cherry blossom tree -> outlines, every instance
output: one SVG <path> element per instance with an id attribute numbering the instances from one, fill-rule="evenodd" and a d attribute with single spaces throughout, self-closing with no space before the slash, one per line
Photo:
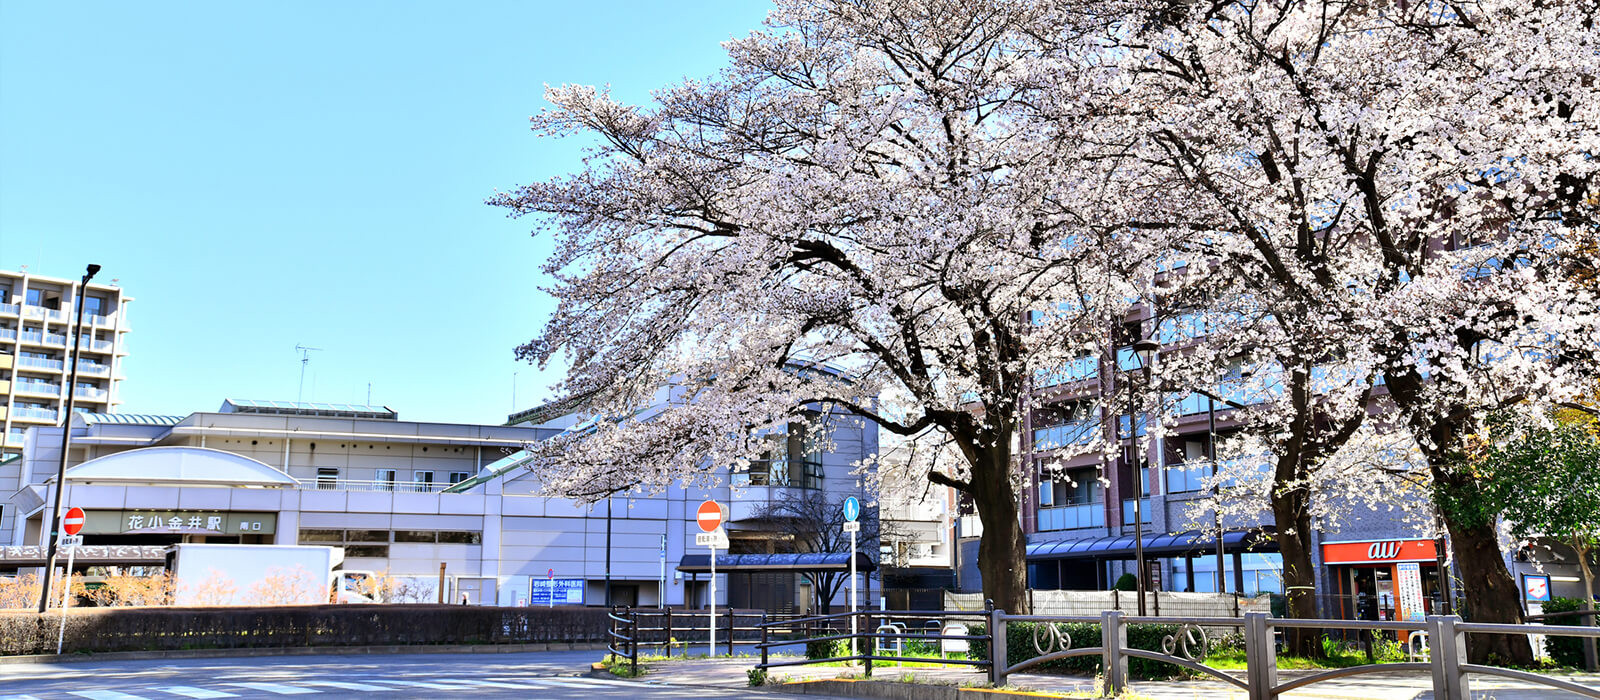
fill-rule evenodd
<path id="1" fill-rule="evenodd" d="M 1115 163 L 1084 160 L 1079 123 L 1047 90 L 1059 74 L 1078 74 L 1088 17 L 1051 3 L 1015 2 L 784 0 L 768 18 L 768 29 L 726 43 L 730 65 L 718 76 L 661 89 L 650 106 L 623 105 L 596 88 L 566 85 L 546 91 L 553 108 L 532 120 L 540 133 L 598 137 L 580 172 L 497 195 L 490 202 L 530 216 L 558 242 L 546 266 L 559 307 L 541 333 L 517 352 L 541 364 L 563 354 L 571 366 L 559 390 L 589 396 L 594 427 L 538 446 L 534 470 L 551 491 L 592 498 L 620 490 L 712 481 L 760 454 L 764 434 L 804 422 L 825 446 L 830 416 L 842 411 L 891 433 L 928 442 L 925 478 L 969 495 L 984 528 L 978 555 L 985 593 L 1007 611 L 1027 611 L 1019 468 L 1012 452 L 1029 378 L 1080 354 L 1126 306 L 1161 246 L 1157 237 L 1099 225 L 1102 203 L 1118 203 L 1102 177 Z M 676 386 L 666 407 L 639 415 L 659 386 Z"/>
<path id="2" fill-rule="evenodd" d="M 1592 267 L 1593 192 L 1600 135 L 1594 4 L 1580 2 L 1309 0 L 1296 2 L 1156 3 L 1107 34 L 1108 56 L 1119 61 L 1124 112 L 1105 118 L 1107 152 L 1131 154 L 1123 178 L 1159 187 L 1136 224 L 1145 229 L 1190 231 L 1174 245 L 1195 279 L 1220 274 L 1242 286 L 1276 328 L 1255 338 L 1270 349 L 1290 400 L 1277 402 L 1287 437 L 1273 445 L 1279 490 L 1305 476 L 1281 468 L 1308 435 L 1345 436 L 1368 389 L 1381 427 L 1407 432 L 1421 450 L 1436 488 L 1468 501 L 1487 497 L 1463 467 L 1463 451 L 1488 411 L 1513 404 L 1531 411 L 1569 399 L 1594 375 L 1597 298 L 1570 271 Z M 1487 621 L 1520 621 L 1515 585 L 1506 571 L 1493 526 L 1445 518 L 1472 617 Z M 1295 409 L 1302 383 L 1321 370 L 1348 374 L 1350 391 L 1309 401 L 1322 407 L 1310 415 Z M 1474 658 L 1532 662 L 1527 642 L 1489 636 L 1472 646 Z M 1292 528 L 1302 527 L 1299 513 L 1277 513 Z M 1340 445 L 1333 439 L 1313 452 L 1326 454 Z M 1074 96 L 1081 91 L 1070 81 L 1061 91 Z"/>

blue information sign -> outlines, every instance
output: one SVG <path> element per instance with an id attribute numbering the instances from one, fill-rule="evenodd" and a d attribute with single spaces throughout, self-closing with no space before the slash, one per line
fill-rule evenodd
<path id="1" fill-rule="evenodd" d="M 529 596 L 529 604 L 533 606 L 547 606 L 552 604 L 551 597 L 552 589 L 555 595 L 553 604 L 562 605 L 584 605 L 585 579 L 547 578 L 532 578 L 531 583 L 531 588 Z"/>
<path id="2" fill-rule="evenodd" d="M 843 514 L 846 521 L 855 521 L 859 518 L 861 510 L 860 503 L 856 497 L 852 496 L 846 499 L 843 504 Z"/>

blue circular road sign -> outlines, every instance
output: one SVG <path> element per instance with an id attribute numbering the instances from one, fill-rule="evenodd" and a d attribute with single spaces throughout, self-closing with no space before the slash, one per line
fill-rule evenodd
<path id="1" fill-rule="evenodd" d="M 856 497 L 852 496 L 846 499 L 843 504 L 843 512 L 844 518 L 848 521 L 855 521 L 859 518 L 861 510 L 860 503 Z"/>

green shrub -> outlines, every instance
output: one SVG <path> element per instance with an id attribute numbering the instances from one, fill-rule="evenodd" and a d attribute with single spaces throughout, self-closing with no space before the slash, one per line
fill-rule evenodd
<path id="1" fill-rule="evenodd" d="M 752 687 L 759 687 L 765 685 L 768 680 L 768 673 L 766 669 L 761 669 L 753 668 L 747 670 L 747 677 L 748 685 Z"/>
<path id="2" fill-rule="evenodd" d="M 836 640 L 810 641 L 806 642 L 806 658 L 812 660 L 842 657 L 850 656 L 849 640 L 844 639 Z"/>
<path id="3" fill-rule="evenodd" d="M 1053 625 L 1070 637 L 1072 649 L 1101 647 L 1101 632 L 1099 623 L 1052 623 L 1008 622 L 1007 645 L 1007 665 L 1013 665 L 1040 655 L 1034 645 L 1035 631 L 1046 625 Z M 1179 626 L 1168 624 L 1137 624 L 1126 626 L 1129 648 L 1152 651 L 1162 653 L 1162 639 L 1177 632 Z M 1031 667 L 1027 671 L 1055 671 L 1095 675 L 1101 672 L 1102 659 L 1098 654 L 1053 660 Z M 1129 662 L 1129 676 L 1135 680 L 1161 680 L 1188 673 L 1185 669 L 1168 663 L 1145 659 L 1131 658 Z M 975 640 L 970 646 L 969 657 L 979 660 L 988 660 L 988 645 Z M 969 624 L 968 635 L 984 635 L 986 628 L 984 624 Z"/>
<path id="4" fill-rule="evenodd" d="M 1557 665 L 1572 667 L 1582 667 L 1584 662 L 1583 653 L 1582 638 L 1550 635 L 1546 635 L 1544 644 L 1546 652 Z M 1581 610 L 1581 600 L 1572 598 L 1556 597 L 1543 605 L 1543 613 L 1548 614 Z M 1585 618 L 1581 616 L 1563 616 L 1546 620 L 1544 624 L 1557 625 L 1585 625 Z"/>
<path id="5" fill-rule="evenodd" d="M 1137 591 L 1138 587 L 1138 582 L 1136 576 L 1130 573 L 1124 573 L 1118 579 L 1113 586 L 1113 590 L 1126 591 Z"/>

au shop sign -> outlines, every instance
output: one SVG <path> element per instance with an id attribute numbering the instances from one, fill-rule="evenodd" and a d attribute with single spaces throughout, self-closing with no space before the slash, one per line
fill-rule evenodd
<path id="1" fill-rule="evenodd" d="M 1323 562 L 1330 565 L 1349 564 L 1378 564 L 1408 562 L 1434 562 L 1437 558 L 1437 550 L 1433 539 L 1390 539 L 1360 541 L 1328 542 L 1323 544 Z"/>

